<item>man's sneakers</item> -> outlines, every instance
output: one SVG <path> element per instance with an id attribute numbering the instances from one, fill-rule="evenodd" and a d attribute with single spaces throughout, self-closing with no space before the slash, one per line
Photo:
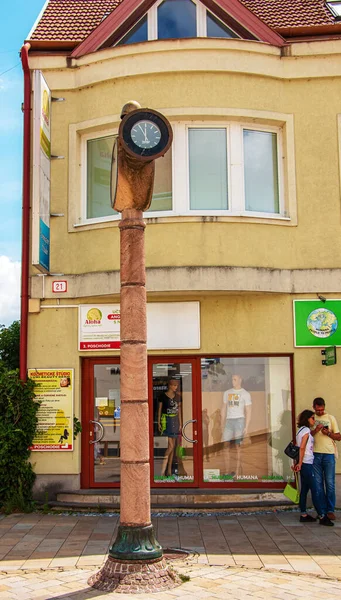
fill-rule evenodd
<path id="1" fill-rule="evenodd" d="M 327 515 L 328 518 L 332 521 L 336 520 L 336 518 L 335 513 L 331 512 L 328 512 Z"/>
<path id="2" fill-rule="evenodd" d="M 316 522 L 317 519 L 308 514 L 304 515 L 301 515 L 300 518 L 300 522 Z"/>
<path id="3" fill-rule="evenodd" d="M 325 516 L 321 517 L 319 517 L 319 521 L 320 525 L 329 526 L 334 526 L 334 524 L 326 514 Z"/>

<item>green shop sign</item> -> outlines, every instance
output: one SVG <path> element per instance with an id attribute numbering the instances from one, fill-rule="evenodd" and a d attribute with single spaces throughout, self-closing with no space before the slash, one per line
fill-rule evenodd
<path id="1" fill-rule="evenodd" d="M 312 347 L 341 346 L 341 300 L 328 300 L 324 302 L 317 300 L 294 300 L 294 341 L 295 347 Z"/>

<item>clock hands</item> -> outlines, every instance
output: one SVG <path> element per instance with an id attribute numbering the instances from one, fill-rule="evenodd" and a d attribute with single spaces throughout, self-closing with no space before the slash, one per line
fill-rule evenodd
<path id="1" fill-rule="evenodd" d="M 148 152 L 159 144 L 161 139 L 161 133 L 160 129 L 158 125 L 148 120 L 141 120 L 133 124 L 133 125 L 130 131 L 130 135 L 133 143 L 145 152 Z"/>
<path id="2" fill-rule="evenodd" d="M 147 133 L 146 128 L 147 130 L 147 125 L 145 122 L 144 127 L 144 131 L 141 125 L 139 123 L 138 126 L 144 135 L 144 143 L 148 144 L 149 142 L 148 138 L 147 137 Z"/>

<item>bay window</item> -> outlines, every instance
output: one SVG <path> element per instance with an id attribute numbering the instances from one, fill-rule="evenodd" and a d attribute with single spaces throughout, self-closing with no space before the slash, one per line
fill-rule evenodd
<path id="1" fill-rule="evenodd" d="M 268 127 L 241 122 L 187 122 L 172 122 L 174 138 L 172 147 L 163 158 L 158 159 L 155 164 L 154 192 L 151 205 L 145 217 L 189 216 L 212 215 L 230 217 L 287 218 L 284 197 L 283 170 L 283 133 L 281 127 Z M 86 136 L 85 143 L 84 161 L 86 174 L 83 179 L 85 185 L 82 224 L 119 218 L 110 203 L 110 179 L 111 157 L 114 134 L 98 137 Z"/>

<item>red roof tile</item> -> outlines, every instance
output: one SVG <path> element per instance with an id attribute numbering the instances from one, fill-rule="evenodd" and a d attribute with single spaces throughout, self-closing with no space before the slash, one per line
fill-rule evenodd
<path id="1" fill-rule="evenodd" d="M 273 28 L 296 27 L 302 27 L 334 24 L 334 18 L 327 6 L 325 0 L 241 0 L 243 4 L 253 12 L 268 25 Z"/>
<path id="2" fill-rule="evenodd" d="M 33 41 L 49 41 L 72 42 L 79 42 L 86 38 L 101 22 L 108 15 L 120 4 L 120 0 L 50 0 L 39 22 L 29 38 Z"/>
<path id="3" fill-rule="evenodd" d="M 50 0 L 36 27 L 30 36 L 30 40 L 38 42 L 69 42 L 73 46 L 82 41 L 123 1 L 127 2 L 129 0 Z M 241 0 L 242 3 L 267 25 L 274 29 L 328 25 L 335 23 L 334 17 L 326 6 L 325 0 Z"/>

